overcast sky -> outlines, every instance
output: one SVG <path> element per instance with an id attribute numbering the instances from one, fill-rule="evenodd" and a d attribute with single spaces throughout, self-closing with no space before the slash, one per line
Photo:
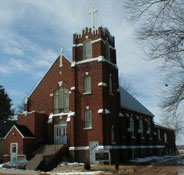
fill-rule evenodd
<path id="1" fill-rule="evenodd" d="M 137 43 L 135 37 L 135 31 L 136 29 L 133 23 L 126 21 L 126 13 L 122 6 L 122 0 L 118 0 L 114 1 L 110 0 L 53 0 L 0 0 L 1 3 L 0 8 L 0 84 L 4 86 L 13 101 L 14 106 L 16 107 L 22 103 L 25 96 L 29 94 L 36 85 L 47 70 L 60 53 L 60 49 L 63 48 L 65 53 L 70 60 L 72 57 L 72 41 L 73 33 L 80 33 L 83 28 L 90 25 L 90 17 L 88 16 L 88 12 L 94 3 L 99 12 L 97 16 L 97 26 L 101 26 L 108 27 L 109 30 L 115 37 L 117 56 L 118 65 L 121 81 L 125 80 L 129 82 L 132 87 L 137 99 L 149 109 L 155 116 L 155 120 L 158 121 L 159 117 L 159 110 L 157 106 L 159 101 L 159 98 L 157 92 L 159 87 L 165 85 L 161 83 L 161 77 L 156 67 L 155 63 L 151 62 L 145 61 L 146 57 L 142 51 L 141 47 Z"/>

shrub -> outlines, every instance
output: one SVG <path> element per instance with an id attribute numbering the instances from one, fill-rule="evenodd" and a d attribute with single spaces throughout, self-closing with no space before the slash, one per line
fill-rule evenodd
<path id="1" fill-rule="evenodd" d="M 84 169 L 86 170 L 90 170 L 91 168 L 89 161 L 88 163 L 87 161 L 84 165 Z"/>

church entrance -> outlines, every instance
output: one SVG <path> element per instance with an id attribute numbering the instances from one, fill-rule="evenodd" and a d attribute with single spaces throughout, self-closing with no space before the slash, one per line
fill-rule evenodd
<path id="1" fill-rule="evenodd" d="M 54 143 L 57 144 L 67 144 L 67 125 L 66 121 L 60 120 L 62 121 L 57 122 L 54 126 Z"/>

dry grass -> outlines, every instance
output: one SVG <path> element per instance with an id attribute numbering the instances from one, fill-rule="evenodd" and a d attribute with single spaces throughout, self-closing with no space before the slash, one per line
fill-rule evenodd
<path id="1" fill-rule="evenodd" d="M 138 170 L 144 168 L 141 166 L 119 166 L 119 171 L 117 171 L 115 170 L 115 166 L 113 165 L 92 165 L 91 167 L 91 171 L 102 171 L 105 173 L 100 173 L 99 175 L 109 174 L 110 175 L 128 175 L 133 174 L 138 171 Z M 52 173 L 62 172 L 63 171 L 71 171 L 69 170 L 76 171 L 85 171 L 83 166 L 67 166 L 66 167 L 62 167 L 54 168 L 56 169 L 52 170 Z"/>

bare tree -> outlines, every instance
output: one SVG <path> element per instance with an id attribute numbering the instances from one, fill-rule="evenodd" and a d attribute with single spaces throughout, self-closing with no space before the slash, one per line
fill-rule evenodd
<path id="1" fill-rule="evenodd" d="M 162 117 L 161 122 L 164 126 L 171 128 L 175 130 L 176 139 L 179 141 L 183 133 L 184 129 L 184 124 L 183 126 L 184 119 L 182 115 L 178 111 L 174 111 L 170 113 L 167 112 L 163 113 Z"/>
<path id="2" fill-rule="evenodd" d="M 120 86 L 122 87 L 128 92 L 132 95 L 135 96 L 137 96 L 137 94 L 132 83 L 130 82 L 132 81 L 126 78 L 121 74 L 120 75 Z"/>
<path id="3" fill-rule="evenodd" d="M 145 53 L 148 55 L 148 60 L 153 60 L 158 62 L 160 70 L 164 72 L 165 76 L 165 88 L 162 88 L 161 95 L 162 93 L 160 106 L 165 114 L 168 113 L 173 116 L 169 118 L 172 125 L 173 117 L 177 119 L 177 117 L 182 117 L 178 110 L 180 109 L 184 109 L 184 57 L 184 1 L 182 0 L 122 0 L 125 2 L 123 4 L 125 8 L 129 13 L 130 19 L 136 21 L 137 35 L 138 41 L 140 41 L 144 48 Z M 169 115 L 165 115 L 166 117 Z"/>

